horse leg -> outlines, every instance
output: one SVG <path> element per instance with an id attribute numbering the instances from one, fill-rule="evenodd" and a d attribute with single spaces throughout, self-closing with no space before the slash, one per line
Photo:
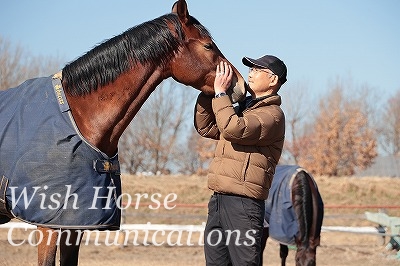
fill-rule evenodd
<path id="1" fill-rule="evenodd" d="M 83 236 L 83 232 L 79 230 L 63 230 L 61 234 L 60 243 L 60 266 L 73 266 L 78 265 L 79 250 L 81 241 Z"/>
<path id="2" fill-rule="evenodd" d="M 260 261 L 259 266 L 262 266 L 263 264 L 263 253 L 265 249 L 267 240 L 269 236 L 269 227 L 264 227 L 263 230 L 261 241 L 261 250 Z"/>
<path id="3" fill-rule="evenodd" d="M 38 244 L 38 265 L 41 266 L 55 266 L 55 261 L 56 257 L 57 247 L 58 232 L 55 230 L 48 228 L 38 227 L 38 232 L 37 230 L 36 238 L 39 243 Z"/>
<path id="4" fill-rule="evenodd" d="M 288 255 L 288 246 L 283 244 L 280 244 L 280 254 L 281 262 L 281 266 L 285 266 L 286 264 L 286 259 Z"/>

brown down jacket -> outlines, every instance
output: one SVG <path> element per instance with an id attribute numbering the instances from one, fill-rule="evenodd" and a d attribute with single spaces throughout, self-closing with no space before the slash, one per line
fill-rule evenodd
<path id="1" fill-rule="evenodd" d="M 257 199 L 267 199 L 273 176 L 282 151 L 285 134 L 285 116 L 280 106 L 282 98 L 278 95 L 271 95 L 243 111 L 242 115 L 237 115 L 228 96 L 213 98 L 201 93 L 197 99 L 194 116 L 194 124 L 196 129 L 201 136 L 218 140 L 214 157 L 209 167 L 208 180 L 208 187 L 215 192 L 230 194 L 241 195 Z"/>

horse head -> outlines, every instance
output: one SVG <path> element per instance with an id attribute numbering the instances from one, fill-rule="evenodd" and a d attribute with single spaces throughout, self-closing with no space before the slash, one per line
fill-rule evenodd
<path id="1" fill-rule="evenodd" d="M 298 245 L 297 250 L 295 257 L 295 260 L 296 266 L 315 266 L 316 264 L 316 248 L 300 246 L 299 247 Z"/>
<path id="2" fill-rule="evenodd" d="M 210 95 L 214 95 L 214 84 L 216 67 L 222 60 L 229 63 L 213 41 L 211 36 L 203 25 L 189 14 L 185 0 L 179 0 L 173 5 L 172 12 L 133 27 L 119 35 L 105 41 L 74 61 L 66 65 L 62 70 L 62 83 L 73 117 L 78 128 L 87 141 L 108 155 L 116 154 L 119 139 L 126 128 L 149 96 L 162 81 L 171 77 L 178 82 L 192 87 Z M 232 66 L 234 73 L 231 85 L 227 92 L 234 103 L 245 97 L 247 85 L 237 69 Z"/>
<path id="3" fill-rule="evenodd" d="M 216 66 L 220 61 L 224 61 L 231 65 L 234 73 L 230 89 L 227 91 L 234 103 L 242 99 L 246 93 L 247 85 L 239 71 L 228 61 L 213 41 L 211 36 L 205 28 L 194 17 L 190 16 L 185 0 L 179 0 L 172 6 L 172 13 L 176 13 L 182 26 L 183 34 L 183 41 L 179 50 L 175 55 L 173 60 L 171 60 L 170 69 L 172 77 L 177 81 L 186 85 L 189 85 L 210 95 L 214 94 L 214 83 Z M 193 71 L 186 71 L 190 69 Z"/>
<path id="4" fill-rule="evenodd" d="M 316 250 L 317 248 L 320 244 L 320 236 L 315 237 L 311 236 L 309 239 L 305 241 L 301 241 L 301 240 L 297 238 L 296 241 L 297 249 L 295 257 L 296 266 L 315 266 L 316 264 Z"/>

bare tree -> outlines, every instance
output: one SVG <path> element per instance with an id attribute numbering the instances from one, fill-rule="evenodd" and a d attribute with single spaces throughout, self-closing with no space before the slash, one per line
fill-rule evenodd
<path id="1" fill-rule="evenodd" d="M 207 174 L 208 170 L 209 164 L 214 156 L 214 152 L 217 141 L 200 136 L 196 130 L 192 126 L 191 133 L 188 137 L 188 140 L 186 146 L 182 146 L 186 148 L 183 149 L 181 154 L 183 158 L 180 161 L 180 172 L 187 174 L 192 174 L 203 175 Z"/>
<path id="2" fill-rule="evenodd" d="M 144 144 L 148 134 L 142 134 L 138 128 L 134 128 L 134 123 L 132 122 L 130 126 L 126 129 L 121 138 L 119 144 L 119 157 L 123 171 L 132 174 L 134 174 L 139 171 L 144 171 L 144 169 L 147 169 L 145 165 L 146 159 L 146 148 Z"/>
<path id="3" fill-rule="evenodd" d="M 177 157 L 175 161 L 176 161 L 177 167 L 179 172 L 183 174 L 189 174 L 187 175 L 195 174 L 198 168 L 200 163 L 198 154 L 195 148 L 198 138 L 194 133 L 198 133 L 194 131 L 194 127 L 192 127 L 189 131 L 187 135 L 187 140 L 185 144 L 180 145 L 178 150 L 177 151 Z"/>
<path id="4" fill-rule="evenodd" d="M 304 140 L 304 144 L 300 153 L 300 164 L 316 174 L 321 174 L 333 176 L 348 175 L 354 174 L 355 170 L 359 168 L 362 169 L 370 165 L 372 161 L 377 155 L 375 131 L 370 127 L 368 112 L 362 99 L 349 96 L 344 94 L 343 87 L 339 82 L 327 97 L 320 101 L 319 112 L 314 124 L 313 133 L 309 134 Z"/>
<path id="5" fill-rule="evenodd" d="M 181 146 L 185 146 L 185 131 L 188 127 L 187 122 L 192 120 L 193 114 L 194 89 L 178 84 L 169 79 L 160 84 L 156 90 L 145 103 L 121 138 L 120 149 L 120 158 L 125 170 L 131 173 L 139 171 L 149 171 L 153 173 L 168 173 L 179 166 L 185 158 L 182 154 Z"/>
<path id="6" fill-rule="evenodd" d="M 280 159 L 297 164 L 300 156 L 300 148 L 302 144 L 302 137 L 306 132 L 303 131 L 308 128 L 305 125 L 312 117 L 313 100 L 306 85 L 298 83 L 296 86 L 289 88 L 285 88 L 282 92 L 282 107 L 285 113 L 286 127 L 286 131 L 284 151 L 281 157 L 287 157 Z"/>
<path id="7" fill-rule="evenodd" d="M 388 100 L 387 104 L 384 109 L 380 122 L 380 138 L 379 138 L 382 149 L 390 155 L 400 156 L 400 90 L 398 90 L 396 94 Z"/>
<path id="8" fill-rule="evenodd" d="M 60 69 L 60 59 L 53 57 L 32 56 L 24 49 L 18 45 L 13 47 L 12 43 L 0 36 L 0 90 L 4 90 L 13 87 L 30 78 L 36 77 L 40 75 L 49 75 L 56 72 Z"/>

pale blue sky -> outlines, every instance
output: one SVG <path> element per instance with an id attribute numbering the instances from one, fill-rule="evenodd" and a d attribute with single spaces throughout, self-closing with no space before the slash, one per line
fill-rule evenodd
<path id="1" fill-rule="evenodd" d="M 287 88 L 294 88 L 299 83 L 306 84 L 313 94 L 320 94 L 338 77 L 342 79 L 351 78 L 356 85 L 367 85 L 381 93 L 385 99 L 400 89 L 400 18 L 400 1 L 394 0 L 283 1 L 247 0 L 235 1 L 229 0 L 187 0 L 190 13 L 209 29 L 220 49 L 246 78 L 248 69 L 240 63 L 243 56 L 257 58 L 265 54 L 273 54 L 281 58 L 288 66 L 288 79 Z M 58 56 L 68 62 L 81 55 L 103 40 L 119 34 L 131 27 L 169 12 L 174 1 L 154 0 L 129 1 L 81 0 L 58 1 L 42 0 L 0 0 L 0 35 L 15 44 L 19 44 L 35 55 Z"/>

